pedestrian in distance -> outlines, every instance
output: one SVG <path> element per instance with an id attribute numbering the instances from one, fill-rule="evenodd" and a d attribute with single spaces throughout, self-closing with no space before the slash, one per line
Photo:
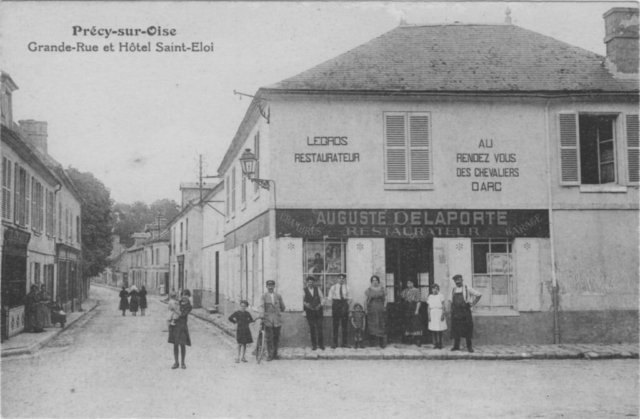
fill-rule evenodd
<path id="1" fill-rule="evenodd" d="M 126 316 L 125 312 L 129 309 L 129 305 L 128 298 L 129 294 L 126 289 L 125 286 L 122 286 L 122 289 L 119 294 L 120 299 L 119 308 L 122 312 L 122 316 Z"/>
<path id="2" fill-rule="evenodd" d="M 428 313 L 428 329 L 432 332 L 434 339 L 434 349 L 443 349 L 442 343 L 443 335 L 443 331 L 447 329 L 447 325 L 445 316 L 446 312 L 444 296 L 439 293 L 439 284 L 433 284 L 431 288 L 431 294 L 427 297 Z"/>
<path id="3" fill-rule="evenodd" d="M 182 369 L 186 369 L 185 359 L 186 357 L 186 346 L 191 346 L 190 336 L 188 326 L 188 316 L 192 310 L 192 306 L 190 302 L 191 293 L 188 289 L 184 289 L 181 294 L 180 301 L 180 315 L 175 321 L 175 325 L 169 327 L 169 334 L 168 343 L 173 344 L 174 359 L 175 361 L 171 369 L 176 369 L 181 366 Z M 178 363 L 178 357 L 180 353 L 181 364 Z"/>
<path id="4" fill-rule="evenodd" d="M 139 304 L 141 312 L 141 316 L 145 316 L 145 311 L 147 307 L 148 303 L 147 302 L 147 291 L 144 285 L 142 285 L 139 294 Z"/>
<path id="5" fill-rule="evenodd" d="M 281 313 L 286 309 L 281 295 L 275 292 L 275 281 L 269 279 L 266 283 L 268 291 L 261 296 L 261 303 L 260 308 L 261 316 L 266 322 L 264 323 L 266 336 L 268 355 L 267 361 L 271 361 L 275 359 L 279 359 L 278 352 L 279 341 L 282 323 Z"/>
<path id="6" fill-rule="evenodd" d="M 303 303 L 305 315 L 309 325 L 312 348 L 312 350 L 316 350 L 319 346 L 320 350 L 324 350 L 323 329 L 323 305 L 324 297 L 322 291 L 315 286 L 315 278 L 312 276 L 307 276 L 307 285 L 304 289 Z"/>
<path id="7" fill-rule="evenodd" d="M 327 298 L 332 301 L 333 344 L 331 348 L 335 349 L 338 345 L 338 338 L 340 329 L 342 329 L 342 347 L 347 348 L 351 347 L 347 344 L 348 332 L 349 305 L 351 300 L 350 296 L 349 287 L 345 284 L 346 276 L 345 274 L 339 274 L 339 282 L 335 284 L 331 287 Z"/>
<path id="8" fill-rule="evenodd" d="M 370 280 L 370 287 L 365 291 L 366 303 L 366 308 L 368 332 L 370 338 L 378 338 L 380 347 L 385 348 L 386 328 L 386 290 L 381 286 L 379 277 L 377 275 L 373 275 Z"/>
<path id="9" fill-rule="evenodd" d="M 43 323 L 43 327 L 52 327 L 51 312 L 50 308 L 51 302 L 51 298 L 46 289 L 46 285 L 42 284 L 41 286 L 39 298 L 40 299 L 39 303 L 40 307 L 38 309 L 42 311 Z"/>
<path id="10" fill-rule="evenodd" d="M 129 294 L 130 298 L 129 305 L 129 309 L 133 316 L 137 316 L 137 312 L 139 307 L 139 293 L 137 288 L 134 284 L 130 290 Z"/>
<path id="11" fill-rule="evenodd" d="M 409 344 L 415 344 L 419 347 L 421 347 L 422 335 L 422 324 L 419 315 L 419 311 L 421 304 L 421 297 L 420 290 L 414 287 L 414 282 L 411 280 L 407 280 L 407 287 L 402 291 L 401 295 L 404 311 L 404 332 L 405 342 Z"/>
<path id="12" fill-rule="evenodd" d="M 249 312 L 246 310 L 249 305 L 248 301 L 244 300 L 240 300 L 240 310 L 235 311 L 229 318 L 229 321 L 237 325 L 236 336 L 238 347 L 238 352 L 237 357 L 235 360 L 236 363 L 243 362 L 247 362 L 245 356 L 247 344 L 253 343 L 251 332 L 249 326 L 254 320 Z"/>
<path id="13" fill-rule="evenodd" d="M 44 332 L 43 326 L 44 318 L 42 313 L 38 314 L 38 308 L 40 300 L 40 297 L 38 289 L 38 285 L 31 285 L 31 291 L 24 297 L 25 309 L 25 321 L 24 332 L 39 333 Z"/>
<path id="14" fill-rule="evenodd" d="M 474 351 L 472 346 L 473 330 L 474 326 L 471 311 L 471 307 L 475 306 L 480 299 L 482 294 L 476 290 L 463 284 L 463 278 L 460 274 L 453 277 L 456 286 L 452 289 L 451 298 L 451 338 L 454 339 L 454 345 L 451 351 L 456 351 L 460 350 L 460 342 L 461 338 L 465 338 L 468 351 L 472 354 Z"/>
<path id="15" fill-rule="evenodd" d="M 355 349 L 363 348 L 363 338 L 364 332 L 366 325 L 366 314 L 362 305 L 358 303 L 353 305 L 353 310 L 351 313 L 351 322 L 353 327 L 355 331 L 354 344 Z"/>

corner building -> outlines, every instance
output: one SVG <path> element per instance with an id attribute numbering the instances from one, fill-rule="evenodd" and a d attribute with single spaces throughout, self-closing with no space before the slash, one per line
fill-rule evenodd
<path id="1" fill-rule="evenodd" d="M 614 8 L 604 16 L 607 33 L 607 58 L 510 24 L 402 25 L 361 46 L 287 80 L 259 89 L 220 167 L 225 184 L 226 299 L 232 307 L 245 298 L 256 308 L 266 280 L 273 279 L 287 306 L 282 343 L 286 346 L 309 345 L 308 326 L 302 312 L 304 278 L 313 274 L 325 295 L 340 273 L 346 273 L 354 302 L 363 303 L 371 275 L 378 275 L 389 293 L 389 340 L 400 339 L 402 318 L 397 301 L 408 280 L 416 282 L 425 301 L 430 285 L 438 283 L 445 297 L 450 296 L 453 274 L 484 294 L 474 312 L 476 341 L 482 344 L 633 341 L 638 339 L 638 9 Z M 271 180 L 269 191 L 243 177 L 239 159 L 246 148 L 257 156 L 256 178 Z M 331 308 L 325 306 L 325 340 L 331 337 Z"/>

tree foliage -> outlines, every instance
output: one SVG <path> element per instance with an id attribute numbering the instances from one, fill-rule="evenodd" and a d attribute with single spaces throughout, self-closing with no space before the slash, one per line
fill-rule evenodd
<path id="1" fill-rule="evenodd" d="M 155 200 L 150 206 L 141 201 L 137 201 L 132 204 L 120 203 L 116 203 L 113 208 L 114 215 L 116 222 L 114 231 L 120 238 L 121 243 L 128 247 L 132 245 L 134 241 L 130 236 L 134 233 L 144 231 L 146 225 L 155 223 L 158 216 L 170 221 L 180 212 L 180 207 L 174 200 L 168 199 Z"/>
<path id="2" fill-rule="evenodd" d="M 112 241 L 111 237 L 113 225 L 111 208 L 113 203 L 111 199 L 109 189 L 105 187 L 103 183 L 88 172 L 81 172 L 71 166 L 66 172 L 83 198 L 81 219 L 82 223 L 81 234 L 83 268 L 83 278 L 89 278 L 100 274 L 108 264 L 108 259 L 112 249 Z"/>

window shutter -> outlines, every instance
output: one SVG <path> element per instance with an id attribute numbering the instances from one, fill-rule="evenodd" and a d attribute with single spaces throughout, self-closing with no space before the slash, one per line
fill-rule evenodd
<path id="1" fill-rule="evenodd" d="M 413 182 L 427 182 L 431 181 L 430 147 L 429 122 L 429 114 L 409 114 L 409 136 L 410 158 L 410 180 Z"/>
<path id="2" fill-rule="evenodd" d="M 11 200 L 12 196 L 11 192 L 12 188 L 12 163 L 8 158 L 3 157 L 2 166 L 2 197 L 3 201 L 2 206 L 2 218 L 11 219 Z"/>
<path id="3" fill-rule="evenodd" d="M 21 175 L 20 166 L 15 162 L 15 168 L 14 172 L 15 184 L 14 191 L 15 189 L 14 205 L 15 203 L 14 214 L 16 224 L 21 225 L 23 224 L 23 211 L 22 204 L 23 206 L 22 194 L 23 194 L 21 182 Z"/>
<path id="4" fill-rule="evenodd" d="M 565 185 L 580 185 L 580 172 L 579 157 L 578 140 L 577 117 L 576 113 L 560 113 L 559 118 L 560 159 L 560 176 L 561 174 L 560 184 Z"/>
<path id="5" fill-rule="evenodd" d="M 405 114 L 385 114 L 385 148 L 386 170 L 386 177 L 385 181 L 389 183 L 406 183 L 408 180 L 407 167 L 407 152 L 405 118 Z"/>
<path id="6" fill-rule="evenodd" d="M 631 184 L 639 184 L 640 180 L 640 150 L 639 129 L 640 131 L 639 122 L 639 115 L 635 114 L 636 115 L 626 115 L 626 129 L 627 143 L 628 165 L 628 182 Z"/>
<path id="7" fill-rule="evenodd" d="M 260 148 L 260 132 L 258 131 L 255 136 L 254 139 L 254 148 L 256 160 L 255 167 L 255 179 L 260 179 L 259 170 Z M 254 193 L 257 193 L 259 190 L 259 186 L 257 182 L 254 182 Z"/>

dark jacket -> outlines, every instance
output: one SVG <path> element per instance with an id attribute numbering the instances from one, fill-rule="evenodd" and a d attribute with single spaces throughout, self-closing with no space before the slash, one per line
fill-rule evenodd
<path id="1" fill-rule="evenodd" d="M 317 287 L 313 287 L 313 294 L 309 291 L 308 287 L 304 287 L 304 291 L 303 304 L 305 313 L 308 318 L 310 317 L 312 318 L 323 317 L 323 311 L 321 297 Z"/>

